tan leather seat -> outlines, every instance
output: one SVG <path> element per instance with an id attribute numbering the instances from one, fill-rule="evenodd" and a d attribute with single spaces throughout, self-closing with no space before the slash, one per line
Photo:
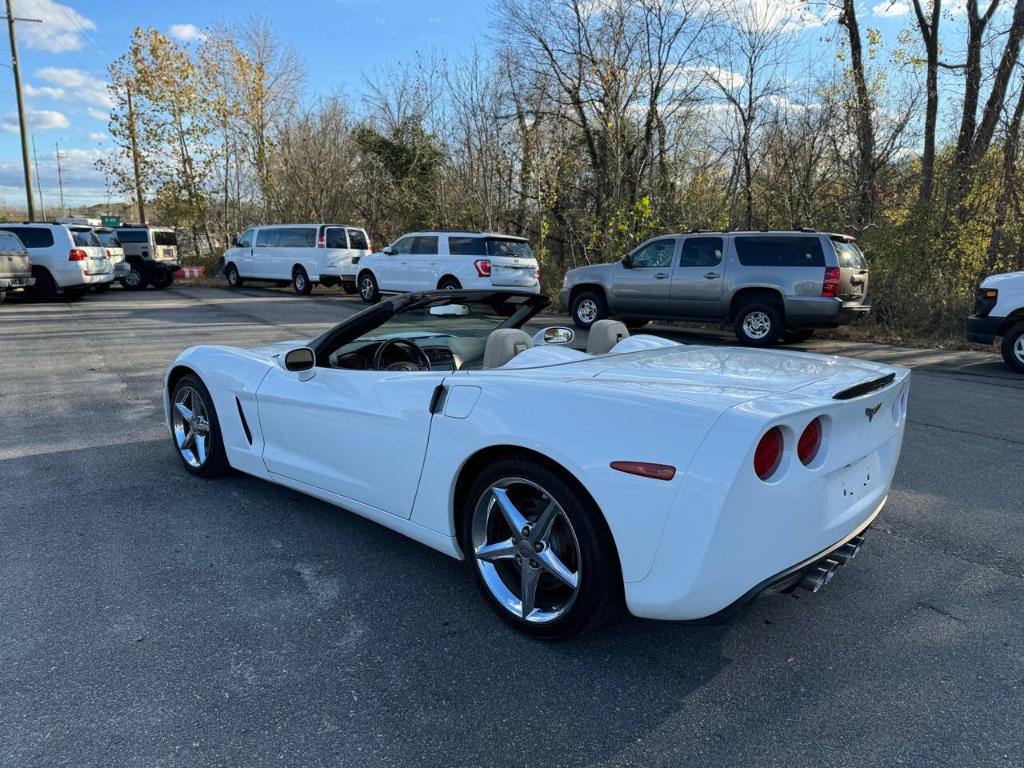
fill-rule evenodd
<path id="1" fill-rule="evenodd" d="M 498 329 L 489 334 L 484 352 L 483 365 L 484 369 L 498 368 L 506 364 L 521 352 L 533 346 L 532 338 L 524 331 L 517 329 Z"/>
<path id="2" fill-rule="evenodd" d="M 594 322 L 589 332 L 586 350 L 589 355 L 599 355 L 606 354 L 621 340 L 630 336 L 625 324 L 615 320 L 605 319 Z"/>

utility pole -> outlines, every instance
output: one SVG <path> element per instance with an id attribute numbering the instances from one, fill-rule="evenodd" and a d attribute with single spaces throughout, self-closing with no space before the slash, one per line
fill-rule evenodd
<path id="1" fill-rule="evenodd" d="M 23 96 L 19 60 L 16 40 L 15 21 L 24 21 L 42 23 L 42 19 L 17 18 L 13 16 L 12 4 L 11 0 L 6 0 L 6 17 L 8 22 L 11 52 L 20 130 L 28 217 L 30 221 L 35 221 L 31 172 L 28 150 L 28 134 Z"/>
<path id="2" fill-rule="evenodd" d="M 130 140 L 134 171 L 136 198 L 140 225 L 146 225 L 143 190 L 141 181 L 140 164 L 137 141 L 135 114 L 132 96 L 131 86 L 130 84 L 126 86 Z"/>
<path id="3" fill-rule="evenodd" d="M 59 142 L 55 143 L 56 151 L 56 157 L 58 178 L 60 199 L 60 206 L 62 215 L 67 215 L 67 209 L 65 205 L 62 177 L 61 158 L 61 152 L 59 146 Z"/>
<path id="4" fill-rule="evenodd" d="M 41 216 L 45 221 L 46 215 L 43 195 L 43 191 L 40 179 L 39 172 L 38 158 L 36 152 L 36 146 L 33 136 L 32 145 L 33 160 L 35 164 L 36 177 L 36 181 L 39 197 L 39 204 Z"/>

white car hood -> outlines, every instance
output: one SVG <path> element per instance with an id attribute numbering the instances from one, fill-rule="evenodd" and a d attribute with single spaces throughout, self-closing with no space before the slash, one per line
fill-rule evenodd
<path id="1" fill-rule="evenodd" d="M 996 274 L 985 278 L 981 283 L 981 287 L 988 288 L 998 288 L 1009 283 L 1007 287 L 1018 288 L 1024 288 L 1024 271 L 1012 272 Z"/>

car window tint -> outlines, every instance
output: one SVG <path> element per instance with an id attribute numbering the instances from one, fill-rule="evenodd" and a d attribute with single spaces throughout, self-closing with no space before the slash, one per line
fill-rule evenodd
<path id="1" fill-rule="evenodd" d="M 101 232 L 97 231 L 96 235 L 102 245 L 108 247 L 120 247 L 120 244 L 113 232 Z"/>
<path id="2" fill-rule="evenodd" d="M 256 241 L 256 247 L 274 247 L 277 243 L 277 230 L 269 229 L 262 229 L 258 231 Z"/>
<path id="3" fill-rule="evenodd" d="M 395 254 L 410 254 L 415 238 L 411 237 L 403 237 L 391 246 L 392 250 Z"/>
<path id="4" fill-rule="evenodd" d="M 835 239 L 832 241 L 838 258 L 839 266 L 843 268 L 858 269 L 866 269 L 867 265 L 865 257 L 856 244 L 848 241 Z"/>
<path id="5" fill-rule="evenodd" d="M 83 247 L 100 247 L 101 244 L 95 234 L 90 230 L 70 230 L 73 242 L 76 246 Z"/>
<path id="6" fill-rule="evenodd" d="M 0 232 L 0 249 L 7 252 L 16 251 L 23 251 L 24 247 L 17 237 L 11 233 L 5 232 Z"/>
<path id="7" fill-rule="evenodd" d="M 688 237 L 683 241 L 683 245 L 680 265 L 684 267 L 711 267 L 719 265 L 722 259 L 723 245 L 723 239 L 719 237 Z"/>
<path id="8" fill-rule="evenodd" d="M 254 230 L 250 229 L 245 231 L 239 239 L 239 247 L 247 248 L 252 247 Z"/>
<path id="9" fill-rule="evenodd" d="M 37 248 L 47 248 L 54 245 L 54 240 L 52 232 L 49 228 L 41 227 L 4 227 L 3 229 L 18 236 L 27 249 Z"/>
<path id="10" fill-rule="evenodd" d="M 437 236 L 416 236 L 411 252 L 409 252 L 415 255 L 437 255 L 437 246 L 438 240 Z"/>
<path id="11" fill-rule="evenodd" d="M 121 243 L 148 244 L 149 240 L 149 236 L 148 231 L 139 229 L 135 230 L 118 229 L 117 234 L 118 238 Z"/>
<path id="12" fill-rule="evenodd" d="M 153 232 L 154 243 L 159 246 L 176 246 L 177 244 L 176 234 L 172 232 L 157 230 Z"/>
<path id="13" fill-rule="evenodd" d="M 348 229 L 349 243 L 349 247 L 353 249 L 368 250 L 369 248 L 369 244 L 366 235 L 362 230 L 356 229 Z"/>
<path id="14" fill-rule="evenodd" d="M 825 263 L 820 240 L 817 236 L 737 236 L 735 240 L 737 255 L 741 264 L 748 266 L 781 267 L 823 267 Z"/>
<path id="15" fill-rule="evenodd" d="M 462 236 L 449 236 L 448 241 L 450 255 L 481 256 L 487 255 L 486 250 L 486 246 L 483 238 Z"/>
<path id="16" fill-rule="evenodd" d="M 347 249 L 348 245 L 344 229 L 337 227 L 328 227 L 325 232 L 325 247 L 335 249 Z"/>
<path id="17" fill-rule="evenodd" d="M 671 265 L 675 244 L 675 238 L 664 238 L 645 244 L 632 253 L 631 260 L 632 266 L 640 268 L 651 267 L 667 267 Z"/>
<path id="18" fill-rule="evenodd" d="M 507 256 L 514 257 L 529 258 L 533 256 L 532 250 L 526 241 L 514 239 L 492 238 L 488 238 L 486 242 L 487 248 L 487 255 L 492 256 Z"/>
<path id="19" fill-rule="evenodd" d="M 315 247 L 316 241 L 316 229 L 312 228 L 284 228 L 276 230 L 278 234 L 278 241 L 274 244 L 278 247 L 309 248 Z"/>

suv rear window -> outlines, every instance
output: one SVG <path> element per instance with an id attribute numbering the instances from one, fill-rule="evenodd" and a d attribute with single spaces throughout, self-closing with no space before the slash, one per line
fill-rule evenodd
<path id="1" fill-rule="evenodd" d="M 529 245 L 526 241 L 514 239 L 492 238 L 487 238 L 486 244 L 488 256 L 533 257 L 532 251 Z"/>
<path id="2" fill-rule="evenodd" d="M 839 266 L 843 268 L 860 269 L 867 269 L 867 263 L 865 258 L 860 250 L 854 242 L 837 239 L 833 239 L 832 242 L 837 255 Z"/>
<path id="3" fill-rule="evenodd" d="M 487 255 L 487 248 L 483 238 L 477 237 L 455 236 L 448 236 L 449 252 L 452 255 L 465 256 L 482 256 Z"/>
<path id="4" fill-rule="evenodd" d="M 325 233 L 325 247 L 331 249 L 346 249 L 348 246 L 344 229 L 337 227 L 327 227 Z"/>
<path id="5" fill-rule="evenodd" d="M 350 248 L 354 249 L 367 250 L 369 249 L 369 244 L 365 234 L 362 230 L 352 229 L 348 229 Z"/>
<path id="6" fill-rule="evenodd" d="M 825 267 L 825 261 L 820 239 L 814 236 L 736 236 L 735 241 L 737 253 L 740 263 L 745 266 L 782 267 Z"/>
<path id="7" fill-rule="evenodd" d="M 148 244 L 149 240 L 149 235 L 148 230 L 141 229 L 127 230 L 118 229 L 117 234 L 118 240 L 122 243 L 135 243 Z"/>
<path id="8" fill-rule="evenodd" d="M 176 246 L 178 245 L 175 232 L 162 231 L 158 230 L 153 232 L 154 241 L 155 245 L 162 246 Z"/>
<path id="9" fill-rule="evenodd" d="M 54 240 L 52 232 L 49 228 L 41 227 L 3 227 L 2 229 L 18 236 L 26 248 L 47 248 L 54 246 Z"/>
<path id="10" fill-rule="evenodd" d="M 82 230 L 77 229 L 70 230 L 73 241 L 76 246 L 83 247 L 100 247 L 101 243 L 91 229 Z"/>
<path id="11" fill-rule="evenodd" d="M 120 243 L 113 232 L 98 232 L 97 230 L 96 234 L 102 245 L 109 247 L 120 247 Z"/>

